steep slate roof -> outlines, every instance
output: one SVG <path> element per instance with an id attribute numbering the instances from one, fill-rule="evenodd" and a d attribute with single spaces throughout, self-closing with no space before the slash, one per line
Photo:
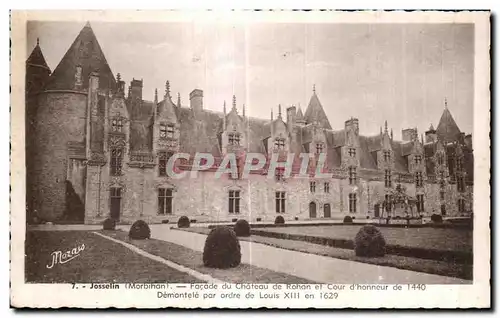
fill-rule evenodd
<path id="1" fill-rule="evenodd" d="M 443 112 L 436 130 L 437 135 L 439 139 L 446 141 L 450 141 L 457 140 L 461 133 L 448 108 L 445 108 Z"/>
<path id="2" fill-rule="evenodd" d="M 317 120 L 323 128 L 328 129 L 332 129 L 331 125 L 330 125 L 329 121 L 316 93 L 314 92 L 310 100 L 309 104 L 305 113 L 304 117 L 307 123 L 311 123 Z"/>
<path id="3" fill-rule="evenodd" d="M 27 94 L 34 93 L 41 91 L 46 82 L 50 75 L 51 71 L 45 59 L 37 39 L 37 44 L 26 61 L 26 75 L 25 77 L 26 81 L 26 85 L 25 90 Z"/>
<path id="4" fill-rule="evenodd" d="M 369 147 L 370 142 L 369 141 L 370 137 L 360 136 L 359 137 L 360 155 L 359 159 L 361 168 L 370 169 L 377 169 L 377 164 L 370 152 Z"/>
<path id="5" fill-rule="evenodd" d="M 70 90 L 74 89 L 76 66 L 80 65 L 82 68 L 82 78 L 88 79 L 91 72 L 99 71 L 99 89 L 115 88 L 116 84 L 115 79 L 107 62 L 96 37 L 89 23 L 87 23 L 68 50 L 52 74 L 46 87 L 49 90 Z M 88 81 L 84 79 L 81 86 L 84 89 L 88 88 Z"/>
<path id="6" fill-rule="evenodd" d="M 394 156 L 394 167 L 396 171 L 401 172 L 408 172 L 408 164 L 407 157 L 403 155 L 403 151 L 402 142 L 400 141 L 396 141 L 392 140 L 391 143 Z"/>

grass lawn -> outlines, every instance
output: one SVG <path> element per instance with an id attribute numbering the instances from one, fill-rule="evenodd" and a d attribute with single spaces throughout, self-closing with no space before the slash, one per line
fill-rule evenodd
<path id="1" fill-rule="evenodd" d="M 472 231 L 467 229 L 439 228 L 421 227 L 423 228 L 401 228 L 379 227 L 386 240 L 387 244 L 424 248 L 431 248 L 441 250 L 463 251 L 472 252 Z M 336 226 L 319 226 L 309 227 L 305 226 L 297 227 L 287 227 L 259 228 L 259 230 L 272 232 L 283 233 L 307 235 L 319 237 L 346 239 L 354 240 L 356 234 L 363 225 L 338 225 Z"/>
<path id="2" fill-rule="evenodd" d="M 223 281 L 233 283 L 292 283 L 309 284 L 313 282 L 302 278 L 247 264 L 240 264 L 238 267 L 229 269 L 216 269 L 203 266 L 203 253 L 201 252 L 192 250 L 183 246 L 168 242 L 154 239 L 144 240 L 130 240 L 127 233 L 123 231 L 102 231 L 101 233 L 119 240 L 132 244 L 148 253 L 156 255 L 197 271 L 206 274 Z"/>
<path id="3" fill-rule="evenodd" d="M 161 263 L 139 255 L 125 247 L 87 231 L 28 231 L 26 239 L 25 275 L 26 283 L 91 283 L 106 282 L 111 283 L 146 282 L 150 283 L 161 282 L 177 283 L 200 282 L 196 278 L 173 269 Z M 83 244 L 85 245 L 85 249 L 81 251 L 79 256 L 63 264 L 56 264 L 50 269 L 46 267 L 52 264 L 52 252 L 59 250 L 63 253 Z"/>
<path id="4" fill-rule="evenodd" d="M 342 259 L 383 266 L 386 266 L 426 273 L 472 280 L 473 269 L 471 265 L 450 263 L 448 262 L 393 255 L 385 255 L 384 257 L 372 258 L 358 257 L 353 250 L 331 247 L 302 241 L 290 240 L 253 235 L 249 237 L 241 237 L 238 239 L 285 249 Z M 182 230 L 203 234 L 208 234 L 210 229 L 197 227 L 183 229 Z M 275 228 L 280 230 L 285 228 Z"/>

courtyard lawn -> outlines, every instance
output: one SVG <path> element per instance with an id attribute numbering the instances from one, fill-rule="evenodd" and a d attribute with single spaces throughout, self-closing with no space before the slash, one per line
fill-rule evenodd
<path id="1" fill-rule="evenodd" d="M 159 282 L 181 283 L 192 282 L 200 282 L 198 279 L 169 267 L 161 263 L 139 255 L 125 247 L 87 231 L 28 231 L 26 239 L 25 278 L 27 283 L 95 283 L 102 282 L 111 283 L 146 282 L 150 283 Z M 79 256 L 63 264 L 56 264 L 51 268 L 46 268 L 52 264 L 52 252 L 57 251 L 65 252 L 83 244 L 86 246 Z"/>
<path id="2" fill-rule="evenodd" d="M 256 235 L 252 235 L 249 237 L 239 237 L 240 240 L 253 242 L 290 250 L 319 255 L 348 260 L 371 264 L 375 265 L 392 267 L 426 273 L 472 280 L 473 269 L 472 265 L 449 263 L 449 262 L 386 254 L 384 257 L 369 258 L 356 256 L 354 250 L 332 247 L 308 242 L 260 236 Z M 212 229 L 200 227 L 192 227 L 178 230 L 188 231 L 201 234 L 208 234 Z M 278 228 L 282 230 L 286 228 Z"/>
<path id="3" fill-rule="evenodd" d="M 104 231 L 100 233 L 133 245 L 149 253 L 169 260 L 180 265 L 190 268 L 201 273 L 207 274 L 222 281 L 233 283 L 286 283 L 309 284 L 314 282 L 298 277 L 243 263 L 234 268 L 228 269 L 218 269 L 205 267 L 203 264 L 203 253 L 172 243 L 160 240 L 153 239 L 145 240 L 130 240 L 127 233 L 123 231 Z"/>
<path id="4" fill-rule="evenodd" d="M 384 236 L 387 244 L 392 245 L 397 245 L 420 248 L 430 248 L 440 250 L 445 250 L 471 252 L 473 244 L 472 241 L 472 231 L 468 229 L 417 227 L 406 228 L 400 227 L 378 227 Z M 359 230 L 363 225 L 335 225 L 331 226 L 321 226 L 281 227 L 259 228 L 260 231 L 264 231 L 280 233 L 295 234 L 310 236 L 353 240 Z"/>

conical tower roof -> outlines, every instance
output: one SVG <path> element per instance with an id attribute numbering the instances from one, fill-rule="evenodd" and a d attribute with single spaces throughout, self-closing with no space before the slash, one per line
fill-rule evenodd
<path id="1" fill-rule="evenodd" d="M 451 114 L 448 108 L 445 108 L 441 117 L 438 125 L 436 131 L 437 136 L 438 135 L 439 139 L 446 141 L 453 141 L 458 140 L 459 136 L 460 136 L 461 132 Z"/>
<path id="2" fill-rule="evenodd" d="M 89 75 L 93 72 L 99 72 L 99 89 L 115 88 L 116 84 L 114 77 L 93 31 L 89 23 L 87 23 L 76 38 L 54 71 L 47 86 L 47 89 L 66 89 L 70 90 L 74 88 L 76 69 L 77 65 L 82 67 L 82 89 L 88 88 L 88 81 Z"/>
<path id="3" fill-rule="evenodd" d="M 301 108 L 299 106 L 299 108 L 296 115 L 296 120 L 304 120 L 304 116 Z"/>
<path id="4" fill-rule="evenodd" d="M 328 119 L 316 93 L 317 92 L 313 92 L 313 94 L 311 98 L 308 106 L 305 113 L 304 118 L 308 124 L 316 121 L 320 123 L 322 127 L 328 129 L 332 129 Z"/>
<path id="5" fill-rule="evenodd" d="M 39 44 L 38 40 L 37 39 L 37 44 L 31 53 L 26 62 L 26 64 L 30 66 L 34 66 L 44 68 L 48 70 L 50 73 L 50 69 L 45 59 Z"/>

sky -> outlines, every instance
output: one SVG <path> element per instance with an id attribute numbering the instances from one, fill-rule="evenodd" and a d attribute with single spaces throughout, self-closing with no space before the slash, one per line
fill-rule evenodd
<path id="1" fill-rule="evenodd" d="M 163 97 L 166 79 L 170 81 L 172 97 L 179 92 L 184 106 L 189 106 L 189 93 L 196 88 L 204 90 L 204 108 L 222 112 L 224 100 L 230 108 L 234 93 L 240 114 L 245 103 L 247 116 L 269 119 L 272 108 L 276 119 L 279 103 L 283 110 L 292 105 L 300 106 L 305 113 L 314 87 L 334 130 L 343 129 L 345 121 L 352 117 L 359 118 L 360 133 L 364 135 L 376 135 L 387 119 L 389 129 L 393 129 L 395 139 L 401 139 L 401 129 L 418 127 L 419 135 L 429 129 L 431 122 L 436 128 L 447 99 L 448 107 L 461 130 L 470 134 L 473 130 L 474 25 L 470 24 L 336 24 L 332 23 L 300 24 L 250 24 L 152 23 L 114 23 L 90 22 L 113 73 L 119 73 L 127 85 L 133 79 L 143 79 L 143 99 L 153 100 L 155 87 Z M 51 71 L 55 68 L 82 28 L 84 23 L 31 21 L 28 25 L 27 55 L 35 47 L 37 37 Z"/>

